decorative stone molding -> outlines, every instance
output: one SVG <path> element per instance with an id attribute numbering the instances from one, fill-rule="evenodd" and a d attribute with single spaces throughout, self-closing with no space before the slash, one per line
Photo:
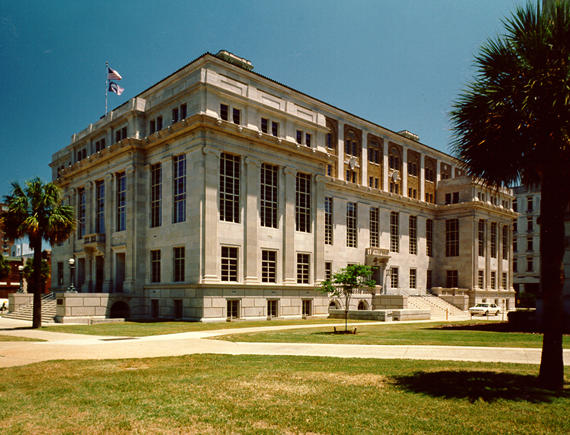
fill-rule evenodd
<path id="1" fill-rule="evenodd" d="M 245 160 L 245 163 L 248 165 L 254 165 L 258 167 L 261 167 L 261 161 L 257 159 L 251 157 L 247 157 Z"/>
<path id="2" fill-rule="evenodd" d="M 210 155 L 208 154 L 214 155 L 219 158 L 221 155 L 221 151 L 217 149 L 206 146 L 203 147 L 203 153 L 206 155 Z"/>
<path id="3" fill-rule="evenodd" d="M 283 170 L 284 174 L 289 175 L 291 175 L 296 176 L 298 172 L 296 169 L 288 168 L 290 167 L 284 167 Z"/>

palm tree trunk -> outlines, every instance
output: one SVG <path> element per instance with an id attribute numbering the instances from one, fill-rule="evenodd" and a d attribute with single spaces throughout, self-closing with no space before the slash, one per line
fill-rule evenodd
<path id="1" fill-rule="evenodd" d="M 564 214 L 567 198 L 563 188 L 559 184 L 564 178 L 554 170 L 545 171 L 542 177 L 541 195 L 540 234 L 541 276 L 541 287 L 543 298 L 543 321 L 544 329 L 543 344 L 539 378 L 540 383 L 544 388 L 553 389 L 559 389 L 563 387 L 564 379 L 563 351 L 562 341 L 563 337 L 563 296 L 564 274 L 563 266 L 564 246 Z"/>
<path id="2" fill-rule="evenodd" d="M 32 328 L 41 328 L 41 301 L 42 291 L 41 268 L 42 253 L 41 246 L 42 241 L 40 237 L 34 240 L 30 240 L 30 244 L 34 252 L 33 265 L 33 315 Z"/>

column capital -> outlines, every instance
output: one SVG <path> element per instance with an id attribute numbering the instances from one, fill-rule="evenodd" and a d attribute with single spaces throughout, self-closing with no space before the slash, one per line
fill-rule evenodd
<path id="1" fill-rule="evenodd" d="M 212 147 L 204 146 L 203 149 L 203 153 L 206 155 L 212 154 L 219 158 L 221 155 L 221 151 Z"/>
<path id="2" fill-rule="evenodd" d="M 283 172 L 287 175 L 291 175 L 296 176 L 298 172 L 297 170 L 289 167 L 284 167 Z"/>
<path id="3" fill-rule="evenodd" d="M 248 165 L 254 165 L 258 167 L 261 167 L 261 161 L 255 158 L 249 157 L 248 156 L 245 160 L 245 163 Z"/>

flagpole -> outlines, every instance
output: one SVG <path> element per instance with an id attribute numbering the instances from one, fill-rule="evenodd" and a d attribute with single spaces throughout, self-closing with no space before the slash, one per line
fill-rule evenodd
<path id="1" fill-rule="evenodd" d="M 105 117 L 107 114 L 107 104 L 108 86 L 108 62 L 106 62 L 106 79 L 105 104 Z"/>

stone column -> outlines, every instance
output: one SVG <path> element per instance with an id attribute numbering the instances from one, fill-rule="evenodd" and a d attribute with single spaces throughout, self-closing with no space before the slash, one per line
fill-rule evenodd
<path id="1" fill-rule="evenodd" d="M 408 149 L 407 147 L 403 147 L 402 154 L 402 168 L 401 172 L 402 184 L 402 190 L 401 195 L 404 197 L 409 197 L 408 186 Z"/>
<path id="2" fill-rule="evenodd" d="M 490 288 L 491 264 L 491 223 L 489 220 L 485 220 L 485 233 L 484 237 L 485 243 L 485 270 L 484 275 L 485 279 L 484 286 L 485 290 Z"/>
<path id="3" fill-rule="evenodd" d="M 283 217 L 283 284 L 288 285 L 296 284 L 296 269 L 295 240 L 295 218 L 296 196 L 296 179 L 297 171 L 290 168 L 284 168 L 283 172 L 285 179 L 285 211 Z"/>
<path id="4" fill-rule="evenodd" d="M 368 134 L 365 130 L 362 133 L 362 150 L 360 162 L 361 181 L 361 185 L 365 186 L 369 186 L 368 179 L 368 175 L 367 171 L 368 167 L 368 140 L 367 138 Z"/>
<path id="5" fill-rule="evenodd" d="M 421 201 L 425 201 L 425 156 L 424 154 L 420 154 L 419 170 L 418 181 L 419 186 L 418 187 L 418 199 Z"/>
<path id="6" fill-rule="evenodd" d="M 138 208 L 137 195 L 137 172 L 134 165 L 129 165 L 126 169 L 125 173 L 126 179 L 126 252 L 125 279 L 122 290 L 126 293 L 133 293 L 135 289 L 135 284 L 137 269 L 144 271 L 146 267 L 139 268 L 138 261 L 142 261 L 144 265 L 148 264 L 148 259 L 142 258 L 137 258 L 136 229 L 135 223 L 137 210 L 141 210 L 144 216 L 143 221 L 148 223 L 148 207 L 144 207 Z M 145 167 L 145 172 L 148 172 L 148 167 Z"/>
<path id="7" fill-rule="evenodd" d="M 386 139 L 386 146 L 382 146 L 382 166 L 383 164 L 382 172 L 381 189 L 386 192 L 390 191 L 389 190 L 389 143 Z"/>
<path id="8" fill-rule="evenodd" d="M 245 232 L 244 243 L 244 283 L 259 283 L 258 269 L 258 260 L 259 256 L 258 247 L 259 209 L 260 191 L 261 161 L 249 157 L 245 159 L 247 175 L 245 190 L 247 191 L 244 228 Z"/>
<path id="9" fill-rule="evenodd" d="M 84 187 L 85 191 L 85 232 L 84 236 L 94 233 L 94 226 L 93 222 L 94 218 L 93 195 L 93 182 L 87 182 Z M 96 276 L 95 277 L 96 269 L 94 266 L 94 254 L 90 251 L 86 251 L 85 264 L 85 281 L 82 287 L 82 292 L 94 292 L 95 288 Z M 85 236 L 83 241 L 85 242 Z"/>
<path id="10" fill-rule="evenodd" d="M 345 124 L 339 121 L 338 124 L 338 138 L 337 136 L 338 143 L 337 178 L 341 180 L 345 180 L 344 165 L 345 154 L 344 141 L 344 128 Z"/>
<path id="11" fill-rule="evenodd" d="M 113 219 L 115 207 L 115 191 L 114 186 L 115 178 L 113 174 L 107 174 L 104 179 L 105 197 L 104 203 L 105 205 L 104 217 L 105 223 L 105 255 L 104 270 L 103 293 L 111 293 L 113 290 L 113 252 L 111 248 L 112 242 L 111 236 L 115 227 L 114 219 Z"/>
<path id="12" fill-rule="evenodd" d="M 316 210 L 314 221 L 315 221 L 314 229 L 314 278 L 314 284 L 319 285 L 325 278 L 325 271 L 324 267 L 325 257 L 325 188 L 326 177 L 316 175 L 314 184 L 315 188 L 316 206 L 314 209 Z"/>
<path id="13" fill-rule="evenodd" d="M 205 187 L 205 198 L 203 208 L 203 224 L 204 232 L 202 241 L 203 245 L 203 269 L 202 282 L 206 283 L 219 282 L 220 278 L 217 266 L 219 264 L 218 259 L 220 255 L 220 250 L 218 240 L 218 227 L 219 217 L 218 202 L 219 170 L 221 151 L 206 146 L 202 149 L 205 156 L 205 179 L 204 183 Z"/>

